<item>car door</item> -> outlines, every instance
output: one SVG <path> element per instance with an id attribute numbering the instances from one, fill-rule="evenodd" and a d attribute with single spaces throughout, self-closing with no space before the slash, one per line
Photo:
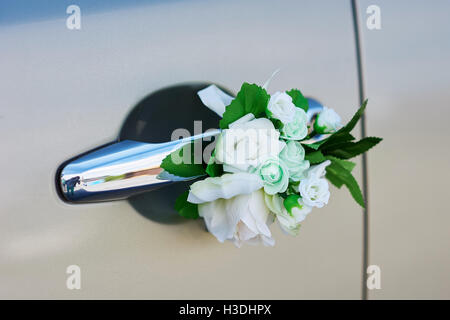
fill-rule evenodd
<path id="1" fill-rule="evenodd" d="M 388 1 L 384 0 L 370 1 L 359 1 L 361 9 L 375 5 L 380 9 L 381 29 L 368 29 L 364 24 L 362 30 L 367 94 L 370 106 L 367 112 L 370 134 L 384 136 L 383 147 L 370 153 L 369 163 L 371 212 L 370 217 L 370 261 L 381 268 L 381 289 L 370 291 L 370 299 L 450 299 L 450 294 L 450 249 L 449 232 L 450 216 L 448 212 L 448 182 L 450 178 L 448 140 L 450 129 L 446 123 L 450 116 L 450 96 L 448 88 L 450 81 L 450 47 L 447 40 L 450 36 L 450 24 L 448 18 L 450 3 L 446 1 Z"/>
<path id="2" fill-rule="evenodd" d="M 14 9 L 19 17 L 3 20 L 0 29 L 0 84 L 2 97 L 0 116 L 1 157 L 0 208 L 0 297 L 5 298 L 154 298 L 245 298 L 264 299 L 361 298 L 362 211 L 352 200 L 346 190 L 333 189 L 330 204 L 308 216 L 298 237 L 292 238 L 274 229 L 275 247 L 245 247 L 237 249 L 230 243 L 221 244 L 205 230 L 202 220 L 160 219 L 145 213 L 147 208 L 163 217 L 173 215 L 172 203 L 155 203 L 142 198 L 139 203 L 126 200 L 87 204 L 68 204 L 61 200 L 55 188 L 55 175 L 60 164 L 77 155 L 116 139 L 127 116 L 144 97 L 160 89 L 183 83 L 216 83 L 236 93 L 243 81 L 261 84 L 277 69 L 282 69 L 270 84 L 269 92 L 297 87 L 306 95 L 340 111 L 342 118 L 347 121 L 358 107 L 357 75 L 352 15 L 349 1 L 217 1 L 188 0 L 184 1 L 133 1 L 128 4 L 98 1 L 77 1 L 81 15 L 81 29 L 69 29 L 66 25 L 68 2 L 55 1 L 26 15 L 31 5 L 11 1 L 3 12 Z M 73 264 L 81 269 L 81 290 L 69 290 L 66 285 L 67 268 Z M 155 120 L 170 123 L 173 110 L 167 110 L 166 114 Z"/>

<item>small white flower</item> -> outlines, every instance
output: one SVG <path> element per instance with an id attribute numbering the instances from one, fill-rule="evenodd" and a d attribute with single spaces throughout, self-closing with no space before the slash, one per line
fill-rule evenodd
<path id="1" fill-rule="evenodd" d="M 306 172 L 307 178 L 300 181 L 299 190 L 303 200 L 305 204 L 312 207 L 316 207 L 320 208 L 327 204 L 330 196 L 328 181 L 324 177 L 326 172 L 325 169 L 331 162 L 328 160 L 316 166 L 309 167 L 311 168 Z"/>
<path id="2" fill-rule="evenodd" d="M 302 222 L 311 211 L 313 209 L 311 207 L 306 205 L 298 195 L 292 195 L 285 199 L 280 196 L 276 194 L 272 195 L 265 194 L 265 201 L 267 206 L 276 216 L 277 221 L 281 229 L 286 233 L 294 236 L 298 234 L 300 226 L 300 222 Z M 288 203 L 288 208 L 286 208 L 286 203 Z"/>
<path id="3" fill-rule="evenodd" d="M 268 225 L 272 218 L 271 214 L 264 201 L 264 192 L 260 189 L 250 194 L 240 195 L 234 197 L 230 199 L 218 199 L 214 201 L 201 204 L 198 205 L 199 216 L 203 217 L 208 230 L 221 242 L 228 240 L 232 241 L 239 248 L 243 243 L 254 244 L 262 243 L 267 246 L 273 246 L 275 242 L 271 235 Z"/>
<path id="4" fill-rule="evenodd" d="M 289 123 L 284 124 L 284 125 L 281 129 L 282 137 L 283 139 L 292 140 L 301 140 L 306 137 L 308 132 L 307 121 L 307 116 L 304 110 L 296 107 L 294 116 L 293 120 Z"/>
<path id="5" fill-rule="evenodd" d="M 289 176 L 290 180 L 295 181 L 299 181 L 305 177 L 304 173 L 310 166 L 309 160 L 304 160 L 305 155 L 305 151 L 302 145 L 297 141 L 289 140 L 279 156 L 281 160 L 285 163 L 289 170 Z"/>
<path id="6" fill-rule="evenodd" d="M 318 178 L 324 178 L 326 174 L 326 167 L 331 164 L 331 160 L 327 160 L 317 165 L 311 166 L 306 173 L 308 177 L 312 177 L 311 176 Z"/>
<path id="7" fill-rule="evenodd" d="M 341 120 L 340 116 L 332 109 L 331 108 L 323 107 L 323 109 L 319 114 L 314 124 L 314 130 L 318 133 L 324 133 L 322 134 L 336 132 L 341 126 L 342 128 Z"/>
<path id="8" fill-rule="evenodd" d="M 292 99 L 289 95 L 284 92 L 277 92 L 272 95 L 270 99 L 267 107 L 268 111 L 268 115 L 273 118 L 280 120 L 284 124 L 289 123 L 293 121 L 296 107 L 293 103 Z"/>
<path id="9" fill-rule="evenodd" d="M 250 167 L 256 167 L 265 160 L 273 156 L 277 156 L 284 147 L 285 143 L 279 140 L 279 133 L 275 128 L 271 121 L 266 118 L 255 119 L 246 115 L 229 125 L 231 128 L 223 130 L 216 143 L 215 152 L 216 160 L 223 164 L 224 171 L 229 172 L 245 172 L 249 171 Z"/>

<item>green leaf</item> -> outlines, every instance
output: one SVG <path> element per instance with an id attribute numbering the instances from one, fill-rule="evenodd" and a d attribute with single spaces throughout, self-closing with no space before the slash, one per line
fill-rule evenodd
<path id="1" fill-rule="evenodd" d="M 335 145 L 350 141 L 355 140 L 354 136 L 347 132 L 342 132 L 338 133 L 338 132 L 328 137 L 320 146 L 320 150 L 325 149 Z"/>
<path id="2" fill-rule="evenodd" d="M 305 160 L 307 160 L 309 161 L 311 165 L 320 163 L 326 160 L 326 159 L 322 153 L 321 151 L 314 151 L 310 153 L 307 153 L 305 156 Z"/>
<path id="3" fill-rule="evenodd" d="M 181 177 L 193 177 L 198 176 L 205 175 L 205 170 L 201 164 L 195 164 L 194 153 L 194 143 L 191 143 L 173 152 L 164 158 L 161 164 L 161 168 L 162 168 L 169 173 Z"/>
<path id="4" fill-rule="evenodd" d="M 333 139 L 335 140 L 333 141 L 325 141 L 320 147 L 321 151 L 325 154 L 326 151 L 329 150 L 336 149 L 344 145 L 350 141 L 355 140 L 355 139 L 351 134 L 347 133 L 343 133 Z"/>
<path id="5" fill-rule="evenodd" d="M 363 114 L 365 110 L 368 100 L 366 99 L 358 110 L 354 115 L 352 118 L 346 125 L 336 132 L 336 134 L 346 132 L 348 133 L 352 131 L 356 124 L 359 120 Z"/>
<path id="6" fill-rule="evenodd" d="M 287 211 L 289 215 L 293 217 L 292 209 L 295 208 L 299 208 L 303 207 L 298 203 L 298 199 L 301 197 L 297 194 L 293 194 L 288 196 L 284 199 L 283 204 Z"/>
<path id="7" fill-rule="evenodd" d="M 274 125 L 275 129 L 279 130 L 283 127 L 283 123 L 278 119 L 270 118 L 270 119 Z"/>
<path id="8" fill-rule="evenodd" d="M 309 104 L 308 100 L 304 97 L 300 90 L 296 89 L 290 89 L 292 90 L 285 92 L 290 96 L 291 96 L 293 102 L 295 106 L 302 109 L 306 112 L 307 112 L 309 108 Z"/>
<path id="9" fill-rule="evenodd" d="M 325 148 L 325 146 L 330 145 L 332 145 L 336 143 L 340 143 L 353 140 L 355 139 L 351 134 L 346 132 L 343 132 L 338 134 L 336 133 L 324 139 L 311 144 L 307 144 L 303 145 L 306 146 L 311 149 L 316 150 Z"/>
<path id="10" fill-rule="evenodd" d="M 280 194 L 282 197 L 286 198 L 288 194 L 298 194 L 298 187 L 300 183 L 300 181 L 290 181 L 288 187 L 287 191 L 283 194 L 284 193 Z"/>
<path id="11" fill-rule="evenodd" d="M 335 157 L 331 156 L 326 156 L 325 159 L 338 163 L 340 165 L 348 171 L 351 172 L 354 168 L 356 165 L 357 164 L 351 161 L 339 159 Z"/>
<path id="12" fill-rule="evenodd" d="M 241 88 L 236 97 L 226 109 L 220 122 L 220 129 L 227 129 L 229 124 L 237 120 L 248 113 L 252 113 L 257 118 L 265 115 L 266 108 L 270 97 L 265 89 L 255 84 L 243 83 Z"/>
<path id="13" fill-rule="evenodd" d="M 339 176 L 332 172 L 328 171 L 326 173 L 326 178 L 335 186 L 340 189 L 344 183 L 344 182 Z"/>
<path id="14" fill-rule="evenodd" d="M 364 208 L 365 206 L 363 196 L 360 188 L 356 180 L 353 176 L 350 171 L 346 170 L 342 165 L 335 161 L 331 161 L 333 162 L 326 168 L 326 176 L 329 181 L 334 184 L 338 186 L 338 188 L 344 184 L 347 187 L 355 201 L 359 204 Z"/>
<path id="15" fill-rule="evenodd" d="M 341 159 L 349 159 L 359 155 L 367 151 L 379 143 L 383 139 L 376 137 L 366 137 L 357 142 L 347 142 L 328 147 L 323 151 L 325 154 L 334 156 Z"/>
<path id="16" fill-rule="evenodd" d="M 303 145 L 314 150 L 318 150 L 323 143 L 326 142 L 326 139 L 310 144 L 307 144 Z"/>
<path id="17" fill-rule="evenodd" d="M 209 176 L 214 177 L 221 176 L 223 173 L 223 165 L 218 163 L 216 163 L 215 158 L 215 150 L 214 150 L 209 160 L 206 170 L 206 172 Z"/>
<path id="18" fill-rule="evenodd" d="M 179 214 L 181 216 L 188 219 L 197 219 L 199 216 L 198 210 L 198 206 L 199 205 L 188 202 L 187 199 L 189 192 L 190 191 L 186 191 L 178 197 L 175 202 L 175 209 Z"/>

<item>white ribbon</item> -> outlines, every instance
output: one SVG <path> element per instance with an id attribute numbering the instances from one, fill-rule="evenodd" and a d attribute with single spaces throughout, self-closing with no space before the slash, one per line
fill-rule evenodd
<path id="1" fill-rule="evenodd" d="M 217 86 L 213 84 L 197 92 L 197 93 L 201 100 L 204 105 L 217 114 L 222 118 L 226 107 L 231 103 L 234 98 L 221 90 Z M 264 84 L 263 87 L 266 90 L 272 79 L 281 69 L 277 69 L 269 78 Z"/>
<path id="2" fill-rule="evenodd" d="M 280 70 L 280 68 L 276 70 L 273 73 L 265 83 L 264 83 L 263 87 L 266 91 L 271 81 L 274 77 Z"/>
<path id="3" fill-rule="evenodd" d="M 217 114 L 222 118 L 225 111 L 226 106 L 228 106 L 234 98 L 221 90 L 215 85 L 211 85 L 201 90 L 197 93 L 201 100 L 204 105 Z"/>

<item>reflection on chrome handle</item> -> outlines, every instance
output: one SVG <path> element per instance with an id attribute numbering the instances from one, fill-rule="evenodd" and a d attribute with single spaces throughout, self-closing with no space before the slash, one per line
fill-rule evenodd
<path id="1" fill-rule="evenodd" d="M 196 140 L 218 135 L 221 130 L 214 130 L 195 136 L 165 143 L 152 144 L 127 140 L 113 144 L 87 154 L 69 163 L 62 168 L 59 178 L 59 186 L 64 199 L 69 202 L 76 203 L 97 202 L 124 199 L 132 195 L 151 190 L 178 181 L 190 180 L 193 178 L 178 178 L 168 175 L 160 174 L 163 170 L 160 166 L 163 159 L 172 152 Z"/>

